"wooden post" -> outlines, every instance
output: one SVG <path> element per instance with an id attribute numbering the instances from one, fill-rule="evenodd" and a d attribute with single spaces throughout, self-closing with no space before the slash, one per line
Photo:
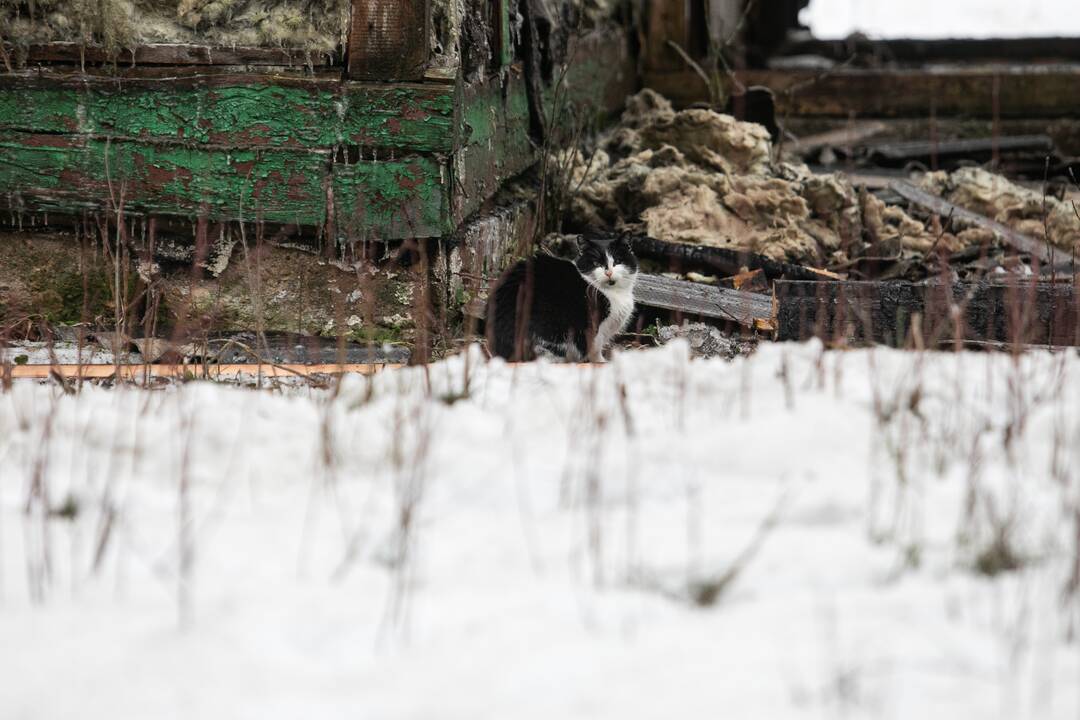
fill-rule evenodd
<path id="1" fill-rule="evenodd" d="M 494 0 L 494 16 L 493 21 L 496 25 L 496 46 L 497 52 L 496 56 L 499 67 L 504 67 L 513 63 L 513 45 L 511 33 L 511 14 L 510 10 L 511 0 Z"/>
<path id="2" fill-rule="evenodd" d="M 422 79 L 429 56 L 430 20 L 430 0 L 353 0 L 347 55 L 347 73 L 350 78 L 368 80 L 397 81 Z"/>
<path id="3" fill-rule="evenodd" d="M 669 41 L 676 44 L 689 53 L 688 8 L 688 0 L 646 0 L 645 5 L 646 17 L 646 49 L 645 56 L 646 68 L 651 71 L 667 71 L 680 70 L 686 67 L 685 62 L 675 50 L 668 45 Z"/>

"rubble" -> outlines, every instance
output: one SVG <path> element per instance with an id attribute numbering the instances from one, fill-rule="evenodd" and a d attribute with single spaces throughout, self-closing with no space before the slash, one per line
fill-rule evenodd
<path id="1" fill-rule="evenodd" d="M 572 230 L 599 227 L 639 231 L 663 241 L 751 252 L 776 261 L 845 270 L 863 257 L 918 265 L 931 250 L 950 256 L 966 249 L 1000 244 L 994 233 L 958 217 L 951 220 L 921 211 L 915 215 L 864 190 L 860 192 L 844 173 L 814 174 L 805 164 L 774 161 L 768 132 L 763 128 L 704 108 L 675 111 L 670 102 L 653 91 L 647 89 L 628 99 L 619 126 L 600 136 L 591 154 L 578 149 L 563 151 L 555 165 L 567 169 L 567 183 L 572 191 L 565 220 Z M 1026 189 L 981 169 L 965 168 L 953 173 L 928 173 L 922 181 L 923 189 L 1039 240 L 1048 234 L 1056 247 L 1071 251 L 1080 244 L 1080 215 L 1070 203 Z"/>
<path id="2" fill-rule="evenodd" d="M 681 326 L 677 325 L 663 326 L 659 327 L 657 337 L 662 346 L 682 338 L 688 342 L 692 355 L 701 358 L 721 358 L 728 360 L 751 355 L 756 349 L 758 341 L 754 338 L 742 338 L 726 336 L 716 327 L 702 323 L 694 323 L 684 322 Z"/>
<path id="3" fill-rule="evenodd" d="M 1058 249 L 1073 253 L 1080 249 L 1080 216 L 1074 203 L 1015 184 L 1003 177 L 979 168 L 969 167 L 951 173 L 939 172 L 926 174 L 921 183 L 922 189 L 974 212 L 984 215 L 1017 231 L 1043 241 L 1049 240 Z"/>

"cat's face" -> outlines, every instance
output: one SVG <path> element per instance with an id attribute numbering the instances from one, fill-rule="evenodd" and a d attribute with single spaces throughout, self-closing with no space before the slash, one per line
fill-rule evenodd
<path id="1" fill-rule="evenodd" d="M 635 282 L 638 269 L 638 262 L 625 238 L 620 237 L 615 239 L 588 239 L 582 241 L 580 253 L 575 263 L 582 276 L 592 285 L 603 292 L 612 292 L 631 288 Z"/>

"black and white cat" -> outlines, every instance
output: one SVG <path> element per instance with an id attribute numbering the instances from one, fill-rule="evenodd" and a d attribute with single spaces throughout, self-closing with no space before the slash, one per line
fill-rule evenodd
<path id="1" fill-rule="evenodd" d="M 603 362 L 603 353 L 615 336 L 625 330 L 634 312 L 634 288 L 638 271 L 638 262 L 626 237 L 606 236 L 588 236 L 579 241 L 577 258 L 573 262 L 542 254 L 516 264 L 504 273 L 491 296 L 487 315 L 489 347 L 493 354 L 511 360 L 528 360 L 541 355 L 550 355 L 571 361 Z"/>

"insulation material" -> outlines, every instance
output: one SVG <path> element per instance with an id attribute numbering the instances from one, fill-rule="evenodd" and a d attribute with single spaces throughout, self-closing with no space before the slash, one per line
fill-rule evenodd
<path id="1" fill-rule="evenodd" d="M 562 155 L 556 165 L 569 168 L 569 183 L 576 191 L 569 205 L 572 222 L 576 225 L 610 227 L 637 226 L 660 240 L 750 250 L 778 260 L 814 264 L 845 261 L 845 249 L 861 241 L 862 227 L 857 194 L 844 176 L 814 176 L 805 167 L 771 164 L 769 135 L 763 127 L 708 110 L 675 111 L 667 100 L 649 89 L 629 98 L 620 125 L 601 139 L 600 147 L 591 157 L 574 150 L 572 159 Z"/>
<path id="2" fill-rule="evenodd" d="M 869 194 L 859 194 L 844 174 L 812 174 L 806 166 L 772 162 L 769 136 L 764 128 L 707 110 L 695 109 L 676 112 L 667 100 L 649 89 L 627 99 L 626 108 L 618 126 L 601 137 L 595 154 L 561 155 L 558 167 L 570 167 L 569 221 L 572 225 L 639 229 L 660 240 L 752 251 L 780 261 L 837 267 L 866 254 L 882 258 L 918 257 L 932 250 L 948 253 L 995 242 L 992 234 L 979 228 L 943 227 L 941 218 L 932 217 L 927 224 Z M 952 174 L 928 174 L 922 184 L 926 190 L 1038 238 L 1044 237 L 1042 194 L 1025 189 L 982 170 L 968 168 Z M 1080 216 L 1070 203 L 1046 197 L 1046 227 L 1055 246 L 1071 250 L 1080 243 Z"/>
<path id="3" fill-rule="evenodd" d="M 892 253 L 897 254 L 906 251 L 910 253 L 925 254 L 935 247 L 946 253 L 956 252 L 971 244 L 981 244 L 987 233 L 991 242 L 994 238 L 993 234 L 977 230 L 964 232 L 957 235 L 944 231 L 939 222 L 928 227 L 911 217 L 901 208 L 887 205 L 873 194 L 864 193 L 860 199 L 861 214 L 867 237 L 871 244 L 871 252 L 876 255 Z"/>
<path id="4" fill-rule="evenodd" d="M 978 168 L 963 168 L 952 173 L 939 172 L 926 175 L 921 184 L 923 189 L 967 209 L 982 214 L 1031 237 L 1049 241 L 1058 248 L 1073 253 L 1080 251 L 1080 213 L 1073 203 L 1016 185 L 1005 178 Z"/>
<path id="5" fill-rule="evenodd" d="M 684 154 L 688 160 L 698 165 L 728 174 L 763 174 L 768 172 L 771 148 L 769 135 L 763 126 L 738 121 L 732 117 L 703 109 L 692 109 L 679 112 L 669 119 L 657 118 L 640 129 L 642 148 L 658 149 L 666 145 L 674 147 Z"/>
<path id="6" fill-rule="evenodd" d="M 115 51 L 140 45 L 159 43 L 189 43 L 230 47 L 281 47 L 328 55 L 338 53 L 345 45 L 350 9 L 350 0 L 0 0 L 0 25 L 5 38 L 23 46 L 33 43 L 63 41 L 100 45 Z"/>

